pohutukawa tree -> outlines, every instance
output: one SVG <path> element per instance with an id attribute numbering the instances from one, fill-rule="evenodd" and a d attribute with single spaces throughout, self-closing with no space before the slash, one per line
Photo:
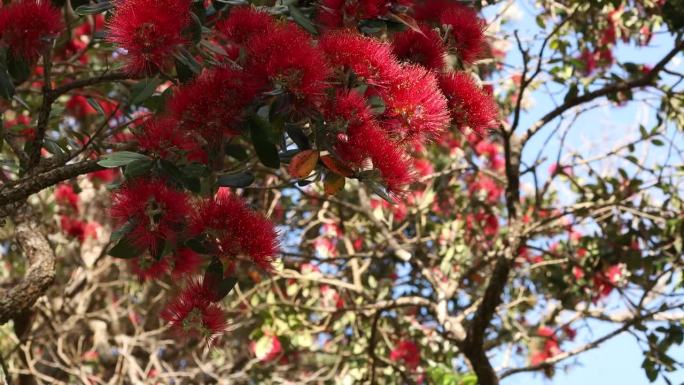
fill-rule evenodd
<path id="1" fill-rule="evenodd" d="M 537 1 L 516 20 L 516 13 L 534 2 L 421 0 L 110 0 L 5 0 L 0 8 L 1 184 L 0 383 L 40 384 L 175 383 L 497 384 L 505 378 L 529 371 L 553 379 L 555 369 L 573 366 L 578 356 L 626 333 L 644 353 L 642 366 L 648 379 L 667 378 L 683 364 L 670 350 L 684 340 L 682 305 L 684 224 L 682 194 L 684 75 L 682 67 L 684 4 L 681 0 Z"/>

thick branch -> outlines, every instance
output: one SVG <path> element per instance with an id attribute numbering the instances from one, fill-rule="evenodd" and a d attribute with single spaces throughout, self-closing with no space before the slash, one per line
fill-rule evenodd
<path id="1" fill-rule="evenodd" d="M 21 314 L 33 306 L 37 299 L 44 294 L 53 281 L 55 274 L 55 255 L 46 237 L 40 228 L 40 223 L 31 211 L 30 207 L 26 206 L 19 210 L 16 219 L 15 239 L 20 249 L 24 254 L 29 265 L 27 272 L 23 280 L 13 287 L 7 290 L 0 291 L 0 325 Z"/>
<path id="2" fill-rule="evenodd" d="M 0 188 L 0 207 L 12 203 L 17 202 L 26 198 L 31 195 L 65 180 L 81 175 L 97 171 L 103 168 L 97 164 L 97 160 L 89 160 L 78 163 L 70 164 L 62 167 L 25 178 L 24 180 L 10 187 Z"/>

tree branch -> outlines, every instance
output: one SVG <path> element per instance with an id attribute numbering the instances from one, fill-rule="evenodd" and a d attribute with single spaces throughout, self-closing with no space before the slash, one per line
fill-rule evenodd
<path id="1" fill-rule="evenodd" d="M 684 49 L 684 41 L 678 41 L 670 52 L 657 63 L 649 73 L 638 79 L 611 85 L 602 88 L 565 101 L 564 103 L 545 115 L 527 130 L 522 142 L 523 144 L 530 140 L 541 128 L 568 110 L 579 105 L 592 101 L 598 98 L 612 94 L 626 91 L 637 88 L 653 85 L 657 78 L 658 73 L 662 71 L 665 67 L 678 53 Z"/>
<path id="2" fill-rule="evenodd" d="M 35 175 L 25 178 L 21 181 L 10 187 L 0 188 L 0 207 L 25 199 L 31 195 L 60 182 L 80 175 L 89 173 L 103 169 L 102 167 L 97 164 L 97 160 L 89 160 L 78 163 L 71 164 Z"/>
<path id="3" fill-rule="evenodd" d="M 20 249 L 25 255 L 29 265 L 24 279 L 12 288 L 0 291 L 0 325 L 21 314 L 33 306 L 36 301 L 47 289 L 52 284 L 55 274 L 55 256 L 47 238 L 41 230 L 39 222 L 28 205 L 26 205 L 20 209 L 15 218 L 16 222 L 15 239 Z"/>

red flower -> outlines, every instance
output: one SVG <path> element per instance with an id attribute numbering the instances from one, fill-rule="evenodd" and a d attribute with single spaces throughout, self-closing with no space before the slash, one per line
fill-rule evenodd
<path id="1" fill-rule="evenodd" d="M 498 109 L 495 102 L 492 97 L 479 88 L 474 79 L 466 73 L 460 72 L 440 76 L 440 86 L 447 98 L 450 112 L 455 125 L 460 129 L 467 127 L 474 131 L 479 135 L 483 135 L 487 129 L 495 127 L 498 123 Z"/>
<path id="2" fill-rule="evenodd" d="M 217 23 L 216 29 L 223 34 L 229 40 L 240 45 L 246 43 L 250 38 L 260 35 L 269 35 L 276 26 L 275 21 L 272 16 L 267 13 L 259 11 L 251 7 L 246 6 L 244 7 L 238 7 L 231 9 L 229 16 L 224 20 Z"/>
<path id="3" fill-rule="evenodd" d="M 390 354 L 390 359 L 393 361 L 403 361 L 407 368 L 411 370 L 415 370 L 420 363 L 421 358 L 420 355 L 420 349 L 413 341 L 403 340 L 395 345 Z"/>
<path id="4" fill-rule="evenodd" d="M 59 205 L 63 205 L 70 206 L 75 212 L 79 211 L 78 205 L 79 201 L 79 196 L 74 190 L 72 185 L 67 183 L 63 183 L 56 186 L 55 191 L 55 200 Z"/>
<path id="5" fill-rule="evenodd" d="M 126 50 L 126 69 L 129 73 L 137 75 L 147 74 L 164 68 L 171 58 L 177 47 L 186 43 L 186 39 L 182 35 L 182 31 L 190 24 L 190 0 L 121 0 L 116 3 L 114 15 L 108 25 L 110 31 L 109 40 Z"/>
<path id="6" fill-rule="evenodd" d="M 199 267 L 202 263 L 202 257 L 190 249 L 186 248 L 182 248 L 177 250 L 173 256 L 173 265 L 172 274 L 177 277 L 179 277 L 190 273 L 194 273 Z"/>
<path id="7" fill-rule="evenodd" d="M 587 76 L 591 75 L 595 70 L 597 66 L 597 62 L 596 57 L 588 48 L 584 48 L 582 51 L 579 59 L 583 62 L 584 66 L 582 73 Z"/>
<path id="8" fill-rule="evenodd" d="M 89 237 L 97 240 L 97 224 L 93 223 L 89 223 L 73 218 L 71 218 L 63 214 L 60 218 L 60 224 L 64 233 L 68 236 L 74 238 L 78 239 L 81 244 Z"/>
<path id="9" fill-rule="evenodd" d="M 455 5 L 455 0 L 425 0 L 414 6 L 414 15 L 416 20 L 428 22 L 438 22 L 440 15 Z"/>
<path id="10" fill-rule="evenodd" d="M 48 38 L 57 36 L 63 28 L 62 17 L 60 10 L 52 6 L 49 1 L 27 0 L 22 0 L 3 6 L 0 10 L 0 39 L 9 49 L 12 54 L 23 58 L 28 61 L 34 61 L 42 54 L 44 49 L 51 44 Z"/>
<path id="11" fill-rule="evenodd" d="M 152 179 L 139 179 L 123 185 L 120 189 L 112 194 L 111 216 L 120 224 L 130 222 L 134 223 L 134 227 L 129 236 L 134 245 L 144 250 L 148 249 L 154 255 L 162 240 L 174 242 L 179 232 L 183 231 L 185 220 L 189 215 L 190 207 L 187 195 L 182 192 L 174 190 L 166 185 L 163 181 Z"/>
<path id="12" fill-rule="evenodd" d="M 404 67 L 399 75 L 392 79 L 388 87 L 379 89 L 379 93 L 387 106 L 382 118 L 383 123 L 393 135 L 398 135 L 402 140 L 419 141 L 434 138 L 443 132 L 448 125 L 450 120 L 447 108 L 447 101 L 438 86 L 436 78 L 433 73 L 420 66 L 413 65 Z"/>
<path id="13" fill-rule="evenodd" d="M 220 145 L 223 136 L 232 136 L 240 133 L 237 125 L 243 114 L 243 110 L 252 100 L 256 94 L 258 86 L 245 72 L 226 68 L 220 68 L 206 71 L 192 82 L 179 88 L 168 102 L 168 110 L 170 114 L 177 122 L 180 129 L 198 132 L 209 144 Z"/>
<path id="14" fill-rule="evenodd" d="M 118 170 L 109 168 L 110 169 L 105 169 L 93 172 L 88 174 L 88 178 L 92 181 L 98 181 L 102 183 L 110 183 L 116 179 L 118 175 Z"/>
<path id="15" fill-rule="evenodd" d="M 328 33 L 320 39 L 319 44 L 333 66 L 351 70 L 369 85 L 382 85 L 395 78 L 401 73 L 402 69 L 393 53 L 390 45 L 371 38 L 347 31 Z"/>
<path id="16" fill-rule="evenodd" d="M 334 0 L 322 0 L 319 5 L 319 11 L 317 17 L 317 22 L 327 28 L 332 29 L 350 26 L 355 24 L 361 19 L 372 19 L 384 14 L 386 10 L 388 1 L 384 0 L 360 0 L 356 1 Z"/>
<path id="17" fill-rule="evenodd" d="M 304 100 L 310 103 L 315 103 L 319 102 L 327 85 L 326 80 L 330 72 L 327 62 L 322 52 L 318 48 L 313 46 L 310 35 L 292 23 L 288 23 L 272 30 L 268 33 L 261 33 L 247 42 L 248 68 L 260 78 L 267 80 L 270 90 L 282 90 L 288 92 L 298 100 Z"/>
<path id="18" fill-rule="evenodd" d="M 194 161 L 200 163 L 207 163 L 207 157 L 195 135 L 188 131 L 181 130 L 175 120 L 171 118 L 152 118 L 146 120 L 143 125 L 141 132 L 136 135 L 141 150 L 158 158 L 175 160 L 179 157 L 185 158 L 189 161 Z"/>
<path id="19" fill-rule="evenodd" d="M 375 124 L 368 123 L 362 125 L 349 127 L 346 140 L 339 143 L 336 147 L 338 153 L 342 159 L 351 163 L 358 168 L 363 168 L 365 159 L 370 159 L 373 168 L 379 170 L 388 192 L 393 195 L 401 195 L 405 190 L 407 185 L 415 179 L 410 167 L 409 157 L 399 145 L 391 140 L 387 134 Z"/>
<path id="20" fill-rule="evenodd" d="M 200 278 L 189 282 L 183 290 L 175 299 L 171 301 L 161 313 L 161 317 L 169 323 L 179 336 L 206 338 L 210 343 L 224 332 L 226 325 L 226 320 L 225 315 L 221 307 L 213 302 L 213 296 L 206 285 L 205 286 Z"/>
<path id="21" fill-rule="evenodd" d="M 395 35 L 393 43 L 394 52 L 399 58 L 399 59 L 422 65 L 429 69 L 440 71 L 444 69 L 447 52 L 444 44 L 438 32 L 425 25 L 421 25 L 420 28 L 422 34 L 416 31 L 410 29 Z"/>
<path id="22" fill-rule="evenodd" d="M 370 159 L 373 167 L 379 171 L 389 193 L 399 195 L 405 190 L 406 185 L 413 180 L 408 157 L 402 147 L 391 139 L 387 133 L 382 130 L 372 116 L 363 97 L 354 91 L 348 92 L 338 92 L 333 106 L 327 110 L 331 120 L 334 117 L 342 118 L 348 127 L 345 134 L 338 135 L 338 142 L 335 149 L 342 160 L 348 163 L 353 167 L 360 169 L 367 165 L 366 161 Z"/>
<path id="23" fill-rule="evenodd" d="M 206 200 L 200 205 L 192 222 L 191 231 L 194 236 L 204 233 L 210 237 L 209 241 L 213 244 L 216 253 L 225 258 L 233 258 L 243 255 L 249 257 L 253 263 L 268 271 L 272 268 L 271 263 L 273 258 L 278 252 L 279 244 L 274 226 L 271 222 L 260 214 L 249 209 L 243 200 L 236 196 L 223 194 L 211 200 Z"/>
<path id="24" fill-rule="evenodd" d="M 458 56 L 464 64 L 472 64 L 480 55 L 485 45 L 485 37 L 483 32 L 485 28 L 485 24 L 483 20 L 478 17 L 476 11 L 462 4 L 454 4 L 440 16 L 440 25 L 445 25 L 449 27 L 451 35 L 454 39 L 454 45 L 457 51 Z"/>
<path id="25" fill-rule="evenodd" d="M 167 260 L 163 258 L 156 260 L 153 256 L 146 252 L 130 260 L 129 264 L 133 273 L 137 275 L 141 281 L 161 278 L 169 269 L 169 265 Z"/>

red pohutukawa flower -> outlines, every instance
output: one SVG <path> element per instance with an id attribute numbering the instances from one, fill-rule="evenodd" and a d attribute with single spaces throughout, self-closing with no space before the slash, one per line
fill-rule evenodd
<path id="1" fill-rule="evenodd" d="M 79 213 L 79 196 L 74 190 L 72 185 L 67 183 L 62 183 L 57 185 L 55 189 L 55 198 L 56 202 L 60 205 L 68 206 L 72 208 L 74 212 Z"/>
<path id="2" fill-rule="evenodd" d="M 191 162 L 206 163 L 207 157 L 195 135 L 188 131 L 178 129 L 178 124 L 174 119 L 166 117 L 160 118 L 151 118 L 146 120 L 141 129 L 136 135 L 140 149 L 144 152 L 152 155 L 158 158 L 170 160 L 176 160 L 183 158 Z"/>
<path id="3" fill-rule="evenodd" d="M 23 0 L 3 6 L 0 10 L 0 42 L 8 47 L 10 53 L 16 57 L 20 57 L 28 61 L 34 61 L 41 55 L 46 47 L 51 44 L 50 38 L 55 38 L 63 28 L 62 16 L 60 10 L 52 6 L 49 0 Z"/>
<path id="4" fill-rule="evenodd" d="M 211 292 L 208 285 L 205 285 L 201 279 L 195 279 L 190 281 L 180 294 L 165 307 L 160 316 L 169 323 L 179 336 L 187 337 L 202 338 L 207 339 L 210 343 L 224 332 L 226 325 L 226 318 L 224 313 L 220 306 L 214 302 L 215 297 Z"/>
<path id="5" fill-rule="evenodd" d="M 189 215 L 190 209 L 187 194 L 177 191 L 166 185 L 163 181 L 155 179 L 137 179 L 125 184 L 112 194 L 112 200 L 111 215 L 120 225 L 130 221 L 134 226 L 128 237 L 133 244 L 142 250 L 147 250 L 152 254 L 158 251 L 161 241 L 175 242 L 178 234 L 184 230 L 186 219 Z"/>
<path id="6" fill-rule="evenodd" d="M 251 210 L 242 199 L 234 195 L 220 194 L 216 198 L 207 200 L 201 203 L 192 221 L 191 232 L 193 236 L 206 235 L 209 242 L 219 256 L 225 259 L 232 259 L 242 256 L 248 257 L 252 262 L 265 270 L 270 271 L 272 259 L 278 252 L 279 244 L 274 226 L 270 221 L 260 214 Z"/>
<path id="7" fill-rule="evenodd" d="M 331 64 L 337 69 L 349 69 L 367 83 L 371 85 L 384 85 L 391 79 L 396 78 L 402 69 L 393 53 L 390 45 L 371 38 L 347 31 L 328 33 L 320 39 L 319 44 L 327 56 Z"/>
<path id="8" fill-rule="evenodd" d="M 453 37 L 458 56 L 463 63 L 468 64 L 472 64 L 480 55 L 485 45 L 485 35 L 484 37 L 485 24 L 483 20 L 479 18 L 475 10 L 461 4 L 454 4 L 441 14 L 440 19 L 440 25 L 448 26 L 450 33 Z"/>
<path id="9" fill-rule="evenodd" d="M 336 28 L 349 27 L 356 24 L 360 19 L 373 19 L 386 13 L 388 0 L 359 0 L 353 1 L 343 0 L 322 0 L 319 4 L 319 8 L 317 16 L 318 23 L 327 28 L 332 29 Z"/>
<path id="10" fill-rule="evenodd" d="M 395 54 L 402 60 L 425 66 L 427 68 L 440 72 L 444 69 L 447 52 L 446 47 L 438 32 L 425 25 L 420 26 L 421 33 L 410 29 L 406 31 L 399 33 L 394 36 L 393 46 Z"/>
<path id="11" fill-rule="evenodd" d="M 108 39 L 126 51 L 126 69 L 129 73 L 137 75 L 147 74 L 164 68 L 170 63 L 174 51 L 180 46 L 186 43 L 186 39 L 182 36 L 182 32 L 190 23 L 190 8 L 191 0 L 117 0 L 114 15 L 108 25 L 110 33 Z"/>
<path id="12" fill-rule="evenodd" d="M 369 159 L 373 167 L 379 171 L 389 193 L 395 195 L 400 195 L 413 179 L 407 155 L 401 146 L 390 139 L 387 133 L 382 130 L 372 115 L 363 96 L 354 91 L 337 93 L 334 104 L 328 109 L 327 114 L 330 120 L 334 121 L 341 118 L 342 122 L 347 124 L 346 134 L 338 135 L 338 142 L 335 148 L 340 158 L 355 168 L 361 169 L 367 165 Z"/>
<path id="13" fill-rule="evenodd" d="M 419 21 L 433 23 L 438 22 L 441 14 L 445 12 L 456 4 L 458 0 L 425 0 L 414 5 L 413 9 L 414 13 L 414 18 Z"/>
<path id="14" fill-rule="evenodd" d="M 240 132 L 237 124 L 242 117 L 244 108 L 251 102 L 255 95 L 259 86 L 252 77 L 243 71 L 226 68 L 218 68 L 204 71 L 199 77 L 192 82 L 177 89 L 173 96 L 168 103 L 168 110 L 171 117 L 175 119 L 181 129 L 198 132 L 210 144 L 218 145 L 223 137 L 236 135 Z"/>
<path id="15" fill-rule="evenodd" d="M 320 100 L 327 85 L 326 80 L 330 72 L 329 67 L 323 54 L 318 48 L 314 46 L 309 34 L 294 24 L 289 23 L 278 27 L 266 34 L 260 34 L 248 41 L 247 46 L 248 63 L 246 67 L 257 76 L 267 80 L 269 91 L 280 90 L 290 93 L 296 100 L 301 100 L 316 104 Z"/>
<path id="16" fill-rule="evenodd" d="M 483 91 L 469 74 L 460 72 L 442 75 L 440 79 L 440 87 L 448 99 L 449 109 L 454 123 L 460 130 L 467 127 L 479 134 L 483 134 L 487 129 L 495 127 L 498 123 L 498 109 L 495 102 L 491 96 Z"/>
<path id="17" fill-rule="evenodd" d="M 349 127 L 346 140 L 340 142 L 336 148 L 341 158 L 352 163 L 360 169 L 364 166 L 363 160 L 370 159 L 373 167 L 379 171 L 389 194 L 397 196 L 403 194 L 407 185 L 413 181 L 414 177 L 410 167 L 409 158 L 401 146 L 391 140 L 386 132 L 376 125 L 368 123 L 360 125 Z"/>
<path id="18" fill-rule="evenodd" d="M 417 344 L 408 340 L 404 340 L 397 343 L 392 350 L 390 354 L 390 359 L 395 362 L 402 361 L 408 369 L 415 370 L 420 363 L 420 350 Z"/>
<path id="19" fill-rule="evenodd" d="M 378 92 L 386 104 L 386 109 L 382 117 L 383 123 L 394 135 L 398 135 L 404 140 L 416 140 L 420 141 L 434 138 L 443 132 L 448 125 L 450 120 L 447 108 L 447 101 L 439 89 L 437 79 L 433 73 L 420 66 L 413 65 L 404 67 L 399 75 L 392 79 L 388 87 L 380 88 Z"/>
<path id="20" fill-rule="evenodd" d="M 130 267 L 133 273 L 137 275 L 140 281 L 151 280 L 160 278 L 169 271 L 169 266 L 168 261 L 164 258 L 157 259 L 148 252 L 146 252 L 129 260 Z"/>
<path id="21" fill-rule="evenodd" d="M 265 12 L 259 11 L 251 7 L 238 7 L 231 9 L 229 16 L 224 20 L 217 23 L 216 29 L 220 32 L 230 41 L 239 45 L 243 45 L 251 38 L 258 35 L 268 35 L 277 26 L 272 16 Z"/>
<path id="22" fill-rule="evenodd" d="M 201 255 L 200 255 L 188 248 L 181 248 L 174 253 L 173 258 L 173 267 L 171 272 L 173 276 L 179 277 L 188 274 L 196 272 L 202 263 L 203 260 Z"/>

